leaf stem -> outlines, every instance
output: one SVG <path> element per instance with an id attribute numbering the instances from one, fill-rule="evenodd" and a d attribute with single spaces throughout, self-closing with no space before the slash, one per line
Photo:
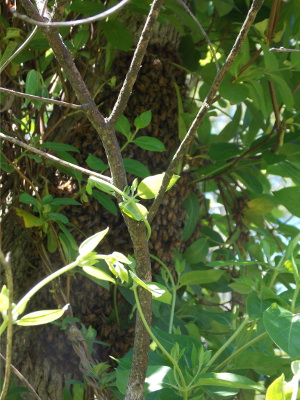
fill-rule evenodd
<path id="1" fill-rule="evenodd" d="M 182 387 L 177 389 L 182 390 L 184 400 L 188 400 L 188 388 L 181 370 L 177 362 L 168 352 L 162 345 L 153 333 L 150 328 L 144 316 L 139 299 L 136 286 L 133 286 L 133 289 L 136 303 L 139 314 L 145 328 L 150 336 L 157 346 L 173 365 L 180 378 L 182 383 Z"/>
<path id="2" fill-rule="evenodd" d="M 159 263 L 163 268 L 166 272 L 170 279 L 171 283 L 172 299 L 170 316 L 168 333 L 172 334 L 172 330 L 173 324 L 175 311 L 176 299 L 176 292 L 177 288 L 174 281 L 173 277 L 170 271 L 164 262 L 157 257 L 151 254 L 150 253 L 150 257 Z"/>
<path id="3" fill-rule="evenodd" d="M 239 327 L 226 342 L 225 342 L 208 362 L 202 372 L 205 373 L 208 369 L 222 353 L 233 341 L 240 333 L 248 322 L 249 322 L 249 317 L 247 316 Z"/>
<path id="4" fill-rule="evenodd" d="M 60 269 L 56 271 L 50 275 L 45 278 L 31 289 L 17 304 L 12 310 L 12 314 L 13 322 L 18 315 L 18 310 L 23 308 L 33 295 L 37 293 L 40 289 L 54 279 L 77 266 L 78 264 L 77 260 Z M 0 336 L 6 328 L 8 323 L 6 319 L 1 325 L 0 328 Z"/>

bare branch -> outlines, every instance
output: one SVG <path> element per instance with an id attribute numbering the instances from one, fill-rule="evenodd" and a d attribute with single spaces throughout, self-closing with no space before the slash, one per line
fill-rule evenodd
<path id="1" fill-rule="evenodd" d="M 163 0 L 157 0 L 153 2 L 142 32 L 132 59 L 131 64 L 128 71 L 122 87 L 119 93 L 118 98 L 114 106 L 111 114 L 108 120 L 114 125 L 123 113 L 125 109 L 133 87 L 135 83 L 150 39 L 152 30 L 154 25 L 156 21 L 161 7 L 163 3 Z"/>
<path id="2" fill-rule="evenodd" d="M 217 72 L 219 72 L 220 68 L 215 51 L 211 42 L 206 32 L 199 21 L 191 11 L 187 5 L 185 4 L 183 0 L 175 0 L 181 5 L 182 5 L 186 12 L 190 15 L 201 31 L 209 47 L 216 66 Z"/>
<path id="3" fill-rule="evenodd" d="M 32 95 L 1 87 L 0 88 L 0 92 L 7 93 L 14 96 L 18 97 L 29 98 L 29 99 L 43 102 L 51 104 L 55 104 L 74 109 L 83 109 L 86 107 L 83 105 L 78 105 L 58 100 L 52 99 L 47 98 L 34 95 Z M 0 110 L 0 111 L 4 111 L 5 110 Z"/>
<path id="4" fill-rule="evenodd" d="M 277 48 L 273 48 L 275 47 L 271 48 L 270 47 L 269 51 L 274 52 L 292 52 L 299 53 L 300 51 L 300 49 L 288 49 L 283 47 Z"/>
<path id="5" fill-rule="evenodd" d="M 18 370 L 19 369 L 15 368 L 11 363 L 11 368 L 12 372 L 16 375 L 19 380 L 21 380 L 28 389 L 35 397 L 38 400 L 42 400 L 38 395 L 34 389 L 26 379 Z M 6 363 L 7 361 L 7 360 L 0 352 L 0 358 L 2 358 Z"/>
<path id="6" fill-rule="evenodd" d="M 81 172 L 87 175 L 96 177 L 111 183 L 112 179 L 111 178 L 95 172 L 94 171 L 83 168 L 76 165 L 63 160 L 50 154 L 46 153 L 27 144 L 21 141 L 10 136 L 8 136 L 0 132 L 0 139 L 2 138 L 3 139 L 20 146 L 32 152 L 37 154 L 42 157 L 50 160 L 65 166 Z"/>
<path id="7" fill-rule="evenodd" d="M 26 40 L 21 44 L 17 50 L 15 50 L 13 54 L 1 65 L 0 69 L 0 73 L 9 65 L 12 60 L 24 49 L 32 39 L 36 33 L 38 29 L 38 27 L 35 27 Z"/>
<path id="8" fill-rule="evenodd" d="M 153 202 L 148 215 L 148 221 L 151 223 L 163 198 L 165 192 L 171 178 L 174 173 L 179 162 L 181 160 L 189 146 L 195 137 L 196 133 L 212 103 L 220 85 L 240 51 L 242 45 L 247 35 L 249 30 L 253 23 L 257 14 L 263 3 L 263 0 L 254 0 L 240 31 L 232 48 L 223 66 L 217 74 L 209 92 L 198 113 L 191 125 L 185 137 L 174 156 L 166 172 L 160 189 L 158 194 Z"/>
<path id="9" fill-rule="evenodd" d="M 13 14 L 13 16 L 32 24 L 42 27 L 66 27 L 71 26 L 69 27 L 85 24 L 90 23 L 104 19 L 120 9 L 131 0 L 122 0 L 122 1 L 109 9 L 105 11 L 94 16 L 78 20 L 69 21 L 61 22 L 45 22 L 40 20 L 36 20 L 31 18 L 26 15 L 21 14 L 17 12 L 15 6 L 10 9 Z"/>

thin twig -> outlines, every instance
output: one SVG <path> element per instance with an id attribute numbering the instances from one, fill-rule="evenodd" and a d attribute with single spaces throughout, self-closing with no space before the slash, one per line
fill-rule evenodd
<path id="1" fill-rule="evenodd" d="M 104 19 L 120 9 L 131 0 L 122 0 L 122 1 L 109 9 L 105 11 L 94 16 L 78 20 L 67 21 L 63 22 L 45 22 L 38 20 L 33 19 L 27 16 L 28 15 L 21 14 L 17 12 L 15 7 L 13 7 L 9 10 L 12 12 L 13 16 L 32 24 L 43 27 L 70 27 L 90 23 Z"/>
<path id="2" fill-rule="evenodd" d="M 36 33 L 38 29 L 38 27 L 36 26 L 25 41 L 21 44 L 17 50 L 15 50 L 13 54 L 1 65 L 0 69 L 0 73 L 4 70 L 17 55 L 25 48 L 32 39 Z"/>
<path id="3" fill-rule="evenodd" d="M 77 105 L 72 103 L 68 103 L 63 101 L 47 98 L 34 95 L 32 95 L 1 87 L 0 88 L 0 92 L 7 93 L 14 96 L 19 97 L 25 98 L 29 98 L 29 99 L 43 102 L 51 104 L 55 104 L 70 108 L 77 109 L 83 109 L 86 107 L 83 105 Z"/>
<path id="4" fill-rule="evenodd" d="M 122 87 L 119 93 L 118 98 L 114 106 L 111 114 L 108 121 L 114 125 L 122 114 L 123 114 L 132 91 L 133 86 L 135 83 L 150 39 L 152 30 L 154 25 L 156 21 L 161 7 L 163 3 L 163 0 L 157 0 L 153 2 L 140 37 L 129 68 L 125 79 Z"/>
<path id="5" fill-rule="evenodd" d="M 271 48 L 270 47 L 269 51 L 274 52 L 294 52 L 299 53 L 300 51 L 300 49 L 290 49 L 282 47 L 278 48 L 273 48 L 275 47 Z"/>
<path id="6" fill-rule="evenodd" d="M 5 400 L 9 387 L 11 371 L 12 351 L 12 343 L 13 327 L 12 314 L 13 292 L 13 279 L 11 267 L 9 261 L 9 254 L 6 258 L 0 248 L 0 264 L 2 264 L 4 268 L 5 272 L 6 279 L 8 292 L 8 301 L 9 301 L 7 313 L 7 332 L 6 355 L 6 359 L 4 380 L 0 396 L 0 400 Z"/>
<path id="7" fill-rule="evenodd" d="M 12 372 L 16 375 L 19 380 L 21 380 L 28 389 L 35 397 L 38 400 L 42 400 L 38 395 L 34 389 L 26 379 L 20 372 L 20 371 L 11 364 L 11 368 Z M 0 358 L 2 358 L 6 363 L 7 361 L 7 360 L 0 352 Z"/>
<path id="8" fill-rule="evenodd" d="M 1 132 L 0 133 L 0 139 L 2 138 L 3 139 L 20 146 L 32 152 L 37 154 L 42 157 L 49 159 L 55 162 L 73 169 L 81 172 L 87 175 L 96 177 L 111 183 L 111 178 L 95 172 L 94 171 L 83 168 L 76 165 L 63 160 L 50 154 L 46 153 L 27 144 L 21 141 L 10 136 L 6 135 Z"/>
<path id="9" fill-rule="evenodd" d="M 158 194 L 153 202 L 148 215 L 148 221 L 151 223 L 155 215 L 162 200 L 170 180 L 175 171 L 178 164 L 196 135 L 197 131 L 209 109 L 212 103 L 220 85 L 240 51 L 243 43 L 254 21 L 257 14 L 263 3 L 263 0 L 254 0 L 249 11 L 241 29 L 231 50 L 222 68 L 217 74 L 209 92 L 195 119 L 192 123 L 184 139 L 181 143 L 170 164 L 166 172 L 160 189 Z"/>
<path id="10" fill-rule="evenodd" d="M 185 10 L 191 17 L 197 25 L 201 31 L 209 47 L 211 52 L 216 66 L 217 72 L 219 72 L 220 68 L 217 58 L 216 53 L 210 40 L 206 32 L 199 21 L 191 11 L 187 5 L 185 4 L 183 0 L 175 0 L 181 5 L 182 5 Z"/>

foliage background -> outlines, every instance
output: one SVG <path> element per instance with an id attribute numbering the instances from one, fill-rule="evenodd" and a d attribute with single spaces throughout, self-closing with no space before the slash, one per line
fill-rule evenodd
<path id="1" fill-rule="evenodd" d="M 270 47 L 298 48 L 300 11 L 299 0 L 285 2 L 275 0 L 264 3 L 238 55 L 222 83 L 193 141 L 185 151 L 175 172 L 182 175 L 176 186 L 169 191 L 153 223 L 149 248 L 153 257 L 153 279 L 159 283 L 167 284 L 176 299 L 175 310 L 165 303 L 153 303 L 153 328 L 161 343 L 171 352 L 177 342 L 186 354 L 177 361 L 189 378 L 201 364 L 209 373 L 228 372 L 248 378 L 267 387 L 273 380 L 288 397 L 285 381 L 274 381 L 284 373 L 287 381 L 298 374 L 291 370 L 291 362 L 299 358 L 297 313 L 299 309 L 298 246 L 299 229 L 291 217 L 299 218 L 299 80 L 300 53 L 294 52 L 269 52 Z M 101 252 L 121 251 L 126 255 L 133 252 L 127 229 L 114 198 L 96 189 L 89 195 L 84 191 L 88 176 L 45 159 L 4 139 L 1 152 L 2 248 L 5 253 L 11 250 L 16 299 L 20 297 L 35 283 L 51 271 L 74 260 L 78 244 L 86 237 L 110 225 L 111 233 L 101 244 Z M 129 182 L 165 171 L 214 82 L 216 66 L 199 26 L 178 2 L 165 1 L 124 116 L 117 121 L 116 129 Z M 149 13 L 149 1 L 132 1 L 120 12 L 94 24 L 60 28 L 60 33 L 100 111 L 107 117 L 113 108 L 141 32 L 143 17 Z M 71 163 L 82 166 L 106 175 L 110 174 L 105 151 L 86 115 L 75 109 L 2 94 L 1 132 Z M 83 323 L 82 334 L 96 346 L 92 357 L 99 361 L 109 361 L 108 354 L 121 359 L 133 345 L 132 291 L 118 284 L 118 291 L 106 281 L 93 282 L 77 270 L 76 274 L 61 279 L 60 289 L 52 288 L 53 299 L 47 287 L 29 303 L 29 309 L 50 308 L 70 301 L 74 316 Z M 1 32 L 1 86 L 29 94 L 57 99 L 78 104 L 73 88 L 55 57 L 48 41 L 39 30 L 23 51 L 8 64 L 4 64 L 33 29 L 30 25 L 12 16 L 3 4 Z M 53 376 L 40 392 L 43 399 L 50 389 L 50 398 L 68 398 L 66 382 L 73 383 L 73 392 L 90 394 L 78 365 L 78 360 L 62 327 L 51 326 L 39 328 L 21 328 L 20 339 L 14 341 L 13 363 L 37 385 L 48 379 L 54 366 Z M 224 65 L 249 8 L 249 1 L 195 1 L 188 5 L 208 35 L 220 64 Z M 189 398 L 230 398 L 253 399 L 256 393 L 240 386 L 220 390 L 220 384 L 207 385 L 201 381 Z M 100 2 L 76 0 L 66 6 L 60 18 L 71 20 L 93 15 L 106 9 Z M 111 395 L 123 399 L 130 364 L 130 353 L 120 364 L 110 391 Z M 178 398 L 180 390 L 171 391 L 172 380 L 167 374 L 158 393 L 150 384 L 148 398 Z M 170 366 L 163 355 L 150 352 L 149 371 Z M 161 260 L 166 264 L 172 278 L 162 268 Z M 279 180 L 284 187 L 272 187 Z M 18 6 L 18 12 L 26 13 L 22 6 Z M 143 204 L 149 208 L 151 203 L 147 199 Z M 47 371 L 37 377 L 37 370 Z"/>

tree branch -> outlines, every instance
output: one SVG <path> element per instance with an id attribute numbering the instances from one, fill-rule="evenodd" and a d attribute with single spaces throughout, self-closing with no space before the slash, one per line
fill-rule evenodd
<path id="1" fill-rule="evenodd" d="M 150 39 L 152 30 L 156 21 L 161 7 L 163 3 L 163 0 L 157 0 L 153 2 L 149 13 L 144 26 L 128 71 L 122 87 L 119 93 L 118 98 L 114 106 L 111 114 L 108 120 L 114 125 L 122 114 L 123 114 L 135 83 Z"/>
<path id="2" fill-rule="evenodd" d="M 42 157 L 50 160 L 60 164 L 78 171 L 83 173 L 87 175 L 96 177 L 111 183 L 111 178 L 106 176 L 84 168 L 78 166 L 74 164 L 70 163 L 50 154 L 46 153 L 27 144 L 21 141 L 10 136 L 6 135 L 1 132 L 0 133 L 0 138 L 1 138 L 24 148 L 25 148 L 30 151 L 37 154 Z"/>
<path id="3" fill-rule="evenodd" d="M 80 103 L 86 106 L 84 110 L 89 120 L 97 132 L 103 143 L 112 175 L 114 185 L 122 190 L 126 186 L 127 182 L 124 165 L 114 128 L 110 120 L 106 120 L 98 109 L 81 76 L 73 61 L 70 53 L 63 42 L 61 37 L 57 29 L 47 25 L 46 27 L 41 25 L 41 31 L 47 39 L 59 63 L 63 69 Z M 134 356 L 127 389 L 126 400 L 142 400 L 144 396 L 144 382 L 148 364 L 149 336 L 138 316 L 136 322 Z M 137 271 L 138 276 L 145 281 L 151 281 L 151 267 L 148 243 L 146 230 L 144 224 L 124 216 L 133 245 Z M 152 307 L 151 302 L 151 294 L 142 287 L 139 291 L 139 297 L 147 323 L 151 324 Z M 159 9 L 162 4 L 163 0 L 154 0 L 152 8 L 152 12 L 151 21 L 145 30 L 150 38 L 150 32 L 158 15 Z M 42 20 L 35 8 L 29 0 L 21 0 L 24 7 L 28 14 L 36 19 Z M 124 107 L 130 93 L 123 96 L 122 107 Z M 128 85 L 132 87 L 134 81 Z M 141 42 L 137 45 L 140 46 Z"/>
<path id="4" fill-rule="evenodd" d="M 109 9 L 105 11 L 94 16 L 78 20 L 69 21 L 61 22 L 45 22 L 39 18 L 35 19 L 31 18 L 26 15 L 21 14 L 17 12 L 15 6 L 10 9 L 14 17 L 18 18 L 32 24 L 42 27 L 70 27 L 89 23 L 101 20 L 106 18 L 110 15 L 122 8 L 126 4 L 131 0 L 122 0 L 122 1 Z"/>
<path id="5" fill-rule="evenodd" d="M 212 103 L 220 85 L 240 51 L 242 45 L 247 35 L 249 30 L 253 23 L 257 14 L 263 3 L 263 0 L 254 0 L 249 11 L 241 29 L 231 50 L 222 68 L 217 74 L 209 92 L 198 113 L 191 125 L 184 139 L 181 143 L 170 164 L 166 172 L 160 189 L 158 194 L 153 202 L 148 215 L 148 221 L 151 223 L 163 198 L 165 192 L 171 178 L 174 173 L 179 162 L 182 158 L 195 137 L 196 133 Z"/>
<path id="6" fill-rule="evenodd" d="M 9 89 L 4 88 L 0 86 L 0 92 L 7 93 L 13 96 L 25 98 L 28 98 L 32 100 L 35 100 L 51 104 L 55 104 L 67 107 L 74 109 L 82 109 L 86 107 L 83 105 L 78 105 L 58 100 L 28 94 Z M 0 110 L 0 111 L 4 111 L 2 110 Z"/>

